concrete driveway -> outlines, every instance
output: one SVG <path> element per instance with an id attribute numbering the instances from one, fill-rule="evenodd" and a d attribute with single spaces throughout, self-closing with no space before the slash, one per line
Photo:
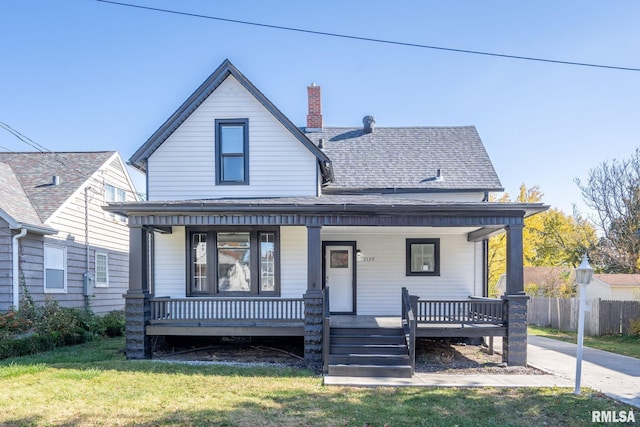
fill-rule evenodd
<path id="1" fill-rule="evenodd" d="M 587 347 L 583 347 L 583 354 L 581 386 L 596 389 L 613 398 L 640 408 L 640 359 L 620 355 Z M 576 367 L 576 345 L 549 338 L 528 335 L 528 363 L 532 366 L 551 373 L 557 376 L 575 381 Z"/>

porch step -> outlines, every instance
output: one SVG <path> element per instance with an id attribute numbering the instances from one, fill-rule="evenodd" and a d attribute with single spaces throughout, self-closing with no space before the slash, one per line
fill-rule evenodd
<path id="1" fill-rule="evenodd" d="M 337 365 L 329 365 L 329 370 L 328 375 L 339 376 L 372 377 L 412 378 L 412 371 L 411 366 L 391 366 L 369 365 L 350 365 L 339 364 Z"/>
<path id="2" fill-rule="evenodd" d="M 402 328 L 348 327 L 332 327 L 330 331 L 330 340 L 328 364 L 328 375 L 343 376 L 359 376 L 388 377 L 408 378 L 412 376 L 412 371 L 405 339 Z"/>
<path id="3" fill-rule="evenodd" d="M 356 365 L 368 365 L 391 366 L 400 366 L 409 364 L 409 355 L 391 355 L 377 354 L 373 355 L 369 354 L 331 354 L 329 360 L 330 365 L 347 365 L 351 364 Z"/>

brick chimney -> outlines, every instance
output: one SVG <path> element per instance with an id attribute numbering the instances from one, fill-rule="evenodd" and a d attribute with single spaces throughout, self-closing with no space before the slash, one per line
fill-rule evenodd
<path id="1" fill-rule="evenodd" d="M 307 87 L 308 95 L 308 110 L 306 132 L 320 132 L 323 126 L 321 110 L 321 93 L 320 86 L 317 86 L 314 82 L 311 85 Z"/>

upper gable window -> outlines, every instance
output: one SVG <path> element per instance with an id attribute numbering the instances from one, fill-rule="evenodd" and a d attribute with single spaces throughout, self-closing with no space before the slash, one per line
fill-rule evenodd
<path id="1" fill-rule="evenodd" d="M 248 135 L 248 119 L 216 119 L 215 124 L 216 178 L 216 184 L 249 184 Z"/>

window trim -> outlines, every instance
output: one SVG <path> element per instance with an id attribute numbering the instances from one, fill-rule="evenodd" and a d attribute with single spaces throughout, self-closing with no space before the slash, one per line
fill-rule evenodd
<path id="1" fill-rule="evenodd" d="M 213 228 L 191 227 L 186 229 L 186 243 L 185 247 L 187 264 L 186 269 L 187 278 L 186 283 L 186 297 L 192 297 L 281 297 L 281 260 L 280 231 L 279 227 L 219 227 Z M 223 291 L 218 291 L 217 276 L 218 272 L 217 259 L 217 233 L 229 233 L 227 232 L 250 233 L 250 270 L 251 278 L 250 291 L 235 292 Z M 193 282 L 194 272 L 193 267 L 192 236 L 197 233 L 206 233 L 207 237 L 207 276 L 208 292 L 193 292 Z M 274 254 L 275 258 L 274 267 L 274 291 L 261 291 L 260 258 L 259 236 L 264 233 L 274 233 Z"/>
<path id="2" fill-rule="evenodd" d="M 231 119 L 215 119 L 215 158 L 216 180 L 216 185 L 249 185 L 249 118 L 233 118 Z M 223 179 L 223 157 L 221 139 L 221 128 L 225 125 L 242 125 L 244 133 L 243 138 L 243 153 L 242 153 L 244 172 L 244 179 L 235 181 Z"/>
<path id="3" fill-rule="evenodd" d="M 50 293 L 67 294 L 67 248 L 66 246 L 44 243 L 43 250 L 43 289 L 44 293 Z M 47 288 L 47 248 L 62 250 L 63 254 L 63 288 Z"/>
<path id="4" fill-rule="evenodd" d="M 440 238 L 406 238 L 406 276 L 440 276 Z M 411 270 L 411 262 L 412 258 L 411 247 L 415 244 L 434 244 L 434 263 L 435 263 L 433 271 L 420 271 L 416 272 Z"/>
<path id="5" fill-rule="evenodd" d="M 104 201 L 105 205 L 111 202 L 126 202 L 127 197 L 126 190 L 119 187 L 105 182 L 104 185 Z M 128 217 L 110 212 L 105 212 L 105 218 L 112 221 L 116 221 L 122 223 L 126 223 Z M 112 200 L 108 197 L 109 193 L 108 188 L 113 188 L 114 199 Z"/>
<path id="6" fill-rule="evenodd" d="M 95 252 L 94 279 L 94 286 L 101 288 L 109 288 L 109 260 L 108 253 L 104 252 Z M 106 281 L 102 282 L 98 281 L 98 256 L 104 256 L 105 262 L 105 269 Z"/>

